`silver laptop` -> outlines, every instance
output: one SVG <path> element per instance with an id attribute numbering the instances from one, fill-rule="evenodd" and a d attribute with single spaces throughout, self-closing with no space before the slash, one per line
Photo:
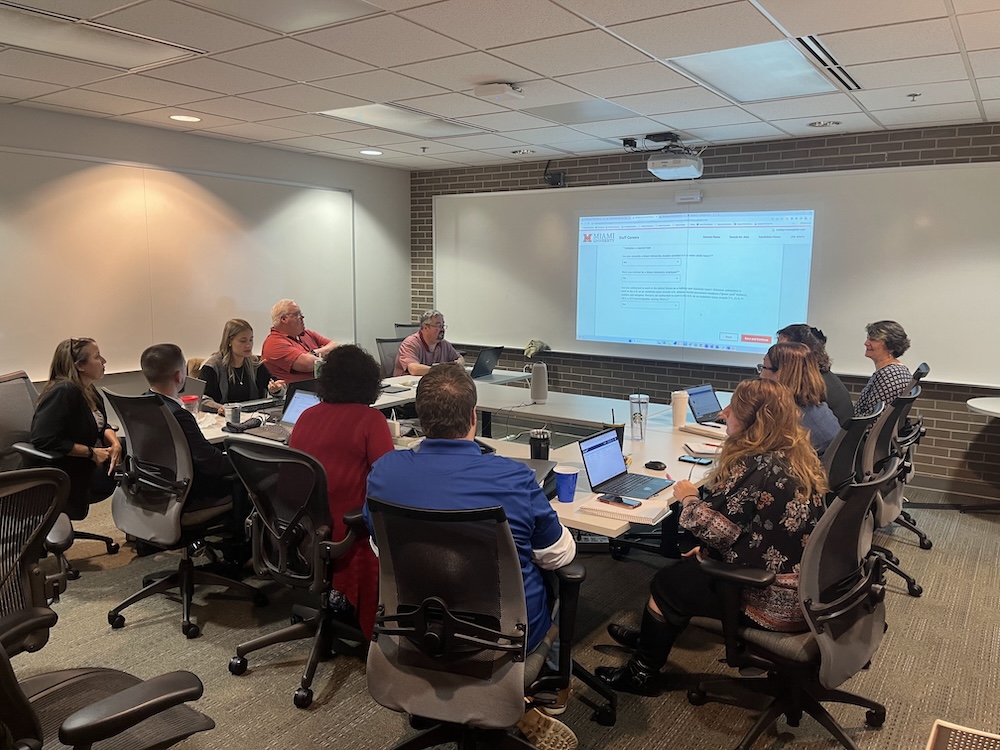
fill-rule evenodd
<path id="1" fill-rule="evenodd" d="M 185 381 L 185 384 L 180 393 L 183 395 L 194 395 L 200 398 L 204 395 L 206 385 L 206 381 L 200 379 L 192 376 L 188 376 Z"/>
<path id="2" fill-rule="evenodd" d="M 296 391 L 286 405 L 280 421 L 276 424 L 268 424 L 247 430 L 245 434 L 252 435 L 280 442 L 287 443 L 292 430 L 300 415 L 307 409 L 319 403 L 320 399 L 316 393 L 300 389 Z"/>
<path id="3" fill-rule="evenodd" d="M 617 437 L 616 431 L 611 429 L 580 441 L 580 448 L 589 482 L 594 492 L 618 495 L 641 500 L 655 496 L 673 484 L 671 480 L 639 474 L 629 473 Z"/>
<path id="4" fill-rule="evenodd" d="M 687 389 L 689 396 L 689 406 L 695 421 L 699 424 L 719 428 L 725 428 L 725 423 L 720 418 L 723 410 L 712 384 L 705 384 Z"/>
<path id="5" fill-rule="evenodd" d="M 504 348 L 503 346 L 482 349 L 477 358 L 476 362 L 471 371 L 471 377 L 474 379 L 485 377 L 491 375 L 499 360 Z"/>

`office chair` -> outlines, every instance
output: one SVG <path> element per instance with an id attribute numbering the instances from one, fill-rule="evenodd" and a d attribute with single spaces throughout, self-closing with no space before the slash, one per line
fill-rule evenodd
<path id="1" fill-rule="evenodd" d="M 427 747 L 452 742 L 472 749 L 481 743 L 497 747 L 532 747 L 506 732 L 524 716 L 526 695 L 531 701 L 567 687 L 574 674 L 606 699 L 593 718 L 605 725 L 615 724 L 615 694 L 573 662 L 571 653 L 580 585 L 586 573 L 578 561 L 558 570 L 558 606 L 559 668 L 555 674 L 538 677 L 556 634 L 553 627 L 539 647 L 526 654 L 527 614 L 519 556 L 502 507 L 468 510 L 429 510 L 404 507 L 369 497 L 368 504 L 379 552 L 380 603 L 367 668 L 368 688 L 374 700 L 387 708 L 435 722 L 434 726 L 395 746 L 396 750 Z"/>
<path id="2" fill-rule="evenodd" d="M 0 375 L 0 471 L 26 467 L 39 467 L 49 465 L 58 458 L 55 454 L 38 449 L 30 443 L 31 425 L 38 393 L 24 370 Z M 79 578 L 80 572 L 74 569 L 64 554 L 76 538 L 104 542 L 107 554 L 117 554 L 120 548 L 112 538 L 99 534 L 74 530 L 68 515 L 64 513 L 50 532 L 48 551 L 59 558 L 64 580 L 75 580 Z"/>
<path id="3" fill-rule="evenodd" d="M 200 627 L 191 621 L 190 611 L 195 585 L 224 586 L 252 600 L 256 606 L 264 606 L 268 600 L 263 593 L 244 583 L 193 565 L 192 556 L 206 547 L 209 536 L 231 537 L 234 527 L 232 497 L 200 498 L 190 502 L 188 497 L 193 479 L 193 467 L 189 446 L 177 420 L 158 395 L 124 396 L 103 390 L 119 417 L 130 448 L 119 485 L 112 498 L 112 512 L 116 527 L 137 540 L 163 550 L 183 550 L 177 571 L 146 576 L 143 581 L 143 588 L 108 612 L 108 622 L 114 630 L 125 626 L 123 610 L 148 597 L 174 589 L 179 589 L 182 605 L 181 632 L 190 639 L 200 636 Z"/>
<path id="4" fill-rule="evenodd" d="M 860 480 L 862 475 L 861 462 L 861 448 L 875 423 L 882 414 L 885 407 L 883 402 L 877 402 L 871 414 L 853 417 L 832 441 L 821 458 L 822 465 L 826 472 L 831 495 L 842 486 Z"/>
<path id="5" fill-rule="evenodd" d="M 53 581 L 42 573 L 37 563 L 45 553 L 46 537 L 65 507 L 70 487 L 69 476 L 55 467 L 11 471 L 0 473 L 0 623 L 0 644 L 9 656 L 38 650 L 47 642 L 50 628 L 56 623 L 56 617 L 46 606 L 53 597 L 51 589 Z"/>
<path id="6" fill-rule="evenodd" d="M 394 324 L 395 332 L 395 336 L 399 338 L 405 338 L 419 331 L 420 327 L 420 323 L 397 323 Z"/>
<path id="7" fill-rule="evenodd" d="M 396 360 L 403 338 L 376 338 L 376 343 L 380 360 L 381 368 L 381 378 L 385 378 L 393 376 Z"/>
<path id="8" fill-rule="evenodd" d="M 774 573 L 711 560 L 703 561 L 703 568 L 716 579 L 724 609 L 724 619 L 692 618 L 691 623 L 722 635 L 725 642 L 725 662 L 739 670 L 765 670 L 766 677 L 747 677 L 702 684 L 688 692 L 689 703 L 701 706 L 719 686 L 775 698 L 738 745 L 738 750 L 747 750 L 783 714 L 790 726 L 797 727 L 804 711 L 814 718 L 847 750 L 857 750 L 857 746 L 820 702 L 846 703 L 866 708 L 865 724 L 880 728 L 886 719 L 886 708 L 876 701 L 841 690 L 839 686 L 870 663 L 886 630 L 883 577 L 884 559 L 876 554 L 859 552 L 870 538 L 870 517 L 876 494 L 894 481 L 900 459 L 893 457 L 879 476 L 867 482 L 850 484 L 840 489 L 811 534 L 800 565 L 799 600 L 810 631 L 803 633 L 783 633 L 742 626 L 740 618 L 743 587 L 764 588 L 774 582 Z"/>
<path id="9" fill-rule="evenodd" d="M 355 543 L 367 545 L 368 534 L 359 508 L 344 517 L 349 529 L 343 539 L 333 540 L 325 469 L 312 456 L 279 444 L 265 444 L 230 438 L 226 442 L 226 450 L 253 503 L 254 511 L 250 519 L 254 569 L 258 576 L 267 576 L 289 587 L 306 590 L 317 596 L 316 608 L 310 610 L 294 607 L 293 625 L 238 645 L 228 669 L 233 675 L 246 672 L 248 654 L 271 645 L 306 638 L 312 638 L 312 645 L 300 686 L 294 694 L 294 706 L 307 709 L 313 697 L 311 686 L 319 660 L 330 652 L 361 656 L 367 645 L 367 638 L 357 626 L 338 620 L 329 605 L 334 561 L 349 551 Z"/>

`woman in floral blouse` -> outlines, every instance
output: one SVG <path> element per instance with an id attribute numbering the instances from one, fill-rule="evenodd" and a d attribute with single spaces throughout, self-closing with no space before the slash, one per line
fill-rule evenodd
<path id="1" fill-rule="evenodd" d="M 640 631 L 612 623 L 607 631 L 619 643 L 636 651 L 625 667 L 598 667 L 597 675 L 615 689 L 643 695 L 657 694 L 662 685 L 661 667 L 665 666 L 671 647 L 692 616 L 722 617 L 722 610 L 713 579 L 700 568 L 699 558 L 710 558 L 775 572 L 775 583 L 764 589 L 746 589 L 742 603 L 744 625 L 782 632 L 798 632 L 806 629 L 797 594 L 799 563 L 811 531 L 821 515 L 827 486 L 824 472 L 807 433 L 799 424 L 799 411 L 789 390 L 774 381 L 758 380 L 741 382 L 724 414 L 728 436 L 715 468 L 700 491 L 686 479 L 674 484 L 674 496 L 682 505 L 678 524 L 701 542 L 682 559 L 671 561 L 654 576 Z"/>

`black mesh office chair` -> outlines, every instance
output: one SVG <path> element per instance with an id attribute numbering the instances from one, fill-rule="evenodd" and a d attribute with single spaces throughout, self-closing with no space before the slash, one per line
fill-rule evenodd
<path id="1" fill-rule="evenodd" d="M 393 376 L 396 360 L 403 338 L 376 338 L 376 343 L 380 360 L 381 368 L 381 377 L 385 378 Z"/>
<path id="2" fill-rule="evenodd" d="M 420 327 L 420 323 L 397 323 L 394 324 L 395 332 L 395 336 L 399 338 L 405 338 L 419 331 Z"/>
<path id="3" fill-rule="evenodd" d="M 294 695 L 294 705 L 304 709 L 311 704 L 313 696 L 311 685 L 320 659 L 329 652 L 361 655 L 367 647 L 367 638 L 356 625 L 338 620 L 329 603 L 334 560 L 346 553 L 355 543 L 368 545 L 368 535 L 359 508 L 347 517 L 348 533 L 343 539 L 333 541 L 325 470 L 313 457 L 282 445 L 227 438 L 227 452 L 253 503 L 254 511 L 250 520 L 254 568 L 258 576 L 267 576 L 289 587 L 307 590 L 317 597 L 315 610 L 296 609 L 293 625 L 238 645 L 228 669 L 233 675 L 243 674 L 248 667 L 247 654 L 274 644 L 307 638 L 312 638 L 312 646 L 300 685 Z"/>
<path id="4" fill-rule="evenodd" d="M 196 502 L 187 502 L 194 474 L 189 446 L 177 421 L 158 395 L 124 396 L 104 391 L 120 420 L 130 448 L 120 483 L 112 498 L 112 511 L 116 527 L 140 541 L 164 550 L 183 550 L 177 571 L 147 576 L 143 581 L 143 588 L 108 612 L 108 622 L 115 630 L 125 626 L 123 610 L 148 597 L 178 588 L 182 604 L 181 630 L 189 638 L 199 637 L 201 628 L 191 621 L 191 607 L 194 589 L 196 585 L 220 585 L 249 598 L 259 607 L 268 600 L 262 592 L 244 583 L 194 565 L 192 555 L 205 547 L 210 537 L 229 538 L 242 532 L 233 518 L 233 497 L 197 498 Z"/>
<path id="5" fill-rule="evenodd" d="M 846 703 L 866 708 L 865 724 L 880 728 L 887 717 L 883 704 L 839 689 L 854 674 L 869 665 L 886 630 L 882 556 L 864 551 L 870 539 L 872 509 L 877 493 L 895 480 L 899 459 L 892 458 L 879 478 L 842 487 L 811 534 L 800 565 L 799 600 L 810 631 L 803 633 L 781 633 L 742 626 L 740 619 L 741 592 L 744 587 L 764 588 L 774 581 L 774 573 L 709 560 L 703 563 L 705 570 L 715 577 L 724 606 L 725 619 L 692 618 L 692 624 L 724 635 L 726 664 L 740 670 L 765 670 L 768 676 L 703 683 L 688 693 L 689 702 L 700 706 L 721 688 L 767 695 L 774 699 L 736 748 L 746 750 L 783 714 L 790 726 L 797 727 L 804 711 L 814 718 L 846 749 L 857 750 L 856 744 L 820 702 Z"/>
<path id="6" fill-rule="evenodd" d="M 829 486 L 833 492 L 842 486 L 862 479 L 861 458 L 862 447 L 873 426 L 884 411 L 884 402 L 878 402 L 870 414 L 861 416 L 853 417 L 831 442 L 820 461 L 826 471 Z"/>
<path id="7" fill-rule="evenodd" d="M 593 717 L 603 725 L 615 724 L 615 695 L 573 662 L 571 653 L 579 591 L 586 570 L 577 561 L 557 571 L 559 599 L 558 629 L 552 628 L 540 646 L 526 654 L 527 615 L 519 557 L 502 507 L 457 511 L 427 510 L 404 507 L 369 497 L 368 503 L 379 551 L 380 575 L 380 604 L 367 670 L 370 695 L 384 707 L 436 722 L 432 727 L 395 746 L 397 750 L 428 747 L 453 741 L 470 748 L 483 744 L 500 747 L 532 747 L 506 732 L 523 717 L 526 697 L 548 695 L 568 686 L 573 674 L 606 699 Z M 560 641 L 559 668 L 555 674 L 539 677 L 557 630 Z"/>

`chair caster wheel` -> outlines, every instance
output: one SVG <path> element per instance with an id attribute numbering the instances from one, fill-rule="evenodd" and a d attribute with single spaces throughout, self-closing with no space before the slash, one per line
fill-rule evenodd
<path id="1" fill-rule="evenodd" d="M 601 726 L 615 726 L 617 718 L 615 708 L 609 706 L 605 706 L 596 710 L 591 718 Z"/>
<path id="2" fill-rule="evenodd" d="M 234 675 L 241 675 L 245 673 L 249 664 L 245 657 L 235 656 L 231 658 L 228 667 L 230 673 Z"/>
<path id="3" fill-rule="evenodd" d="M 117 554 L 120 550 L 120 544 L 113 542 L 106 545 L 107 553 L 109 555 L 113 555 Z"/>
<path id="4" fill-rule="evenodd" d="M 883 726 L 886 716 L 886 712 L 884 708 L 882 709 L 867 710 L 865 718 L 865 722 L 869 727 L 876 728 Z"/>
<path id="5" fill-rule="evenodd" d="M 908 586 L 908 591 L 909 595 L 915 597 L 919 597 L 922 595 L 923 591 L 922 587 L 918 584 L 914 583 L 914 584 Z"/>
<path id="6" fill-rule="evenodd" d="M 259 592 L 255 594 L 254 593 L 252 601 L 254 607 L 263 607 L 269 605 L 269 600 L 267 596 L 263 592 Z"/>
<path id="7" fill-rule="evenodd" d="M 108 619 L 109 625 L 114 629 L 120 629 L 124 627 L 126 622 L 124 616 L 120 614 L 116 614 L 108 613 Z"/>
<path id="8" fill-rule="evenodd" d="M 695 690 L 693 689 L 688 691 L 687 698 L 690 704 L 696 706 L 704 705 L 707 701 L 707 696 L 705 692 L 701 690 Z"/>
<path id="9" fill-rule="evenodd" d="M 613 560 L 622 561 L 626 558 L 629 552 L 629 548 L 625 546 L 612 544 L 609 548 L 610 555 Z"/>
<path id="10" fill-rule="evenodd" d="M 290 625 L 295 625 L 304 622 L 304 618 L 300 615 L 292 614 L 290 618 Z"/>
<path id="11" fill-rule="evenodd" d="M 200 637 L 200 629 L 195 623 L 186 622 L 182 624 L 181 631 L 189 639 L 194 639 Z"/>
<path id="12" fill-rule="evenodd" d="M 932 549 L 933 545 L 932 541 L 928 538 L 924 537 L 919 540 L 919 545 L 921 549 L 928 550 Z"/>
<path id="13" fill-rule="evenodd" d="M 302 709 L 306 709 L 311 705 L 313 698 L 313 691 L 309 688 L 300 688 L 296 690 L 293 698 L 293 702 L 296 707 Z"/>
<path id="14" fill-rule="evenodd" d="M 66 578 L 69 580 L 78 580 L 81 575 L 80 571 L 72 568 L 68 568 L 66 572 Z"/>
<path id="15" fill-rule="evenodd" d="M 790 711 L 785 713 L 786 723 L 791 727 L 798 727 L 800 724 L 802 716 L 801 710 L 797 711 Z"/>

